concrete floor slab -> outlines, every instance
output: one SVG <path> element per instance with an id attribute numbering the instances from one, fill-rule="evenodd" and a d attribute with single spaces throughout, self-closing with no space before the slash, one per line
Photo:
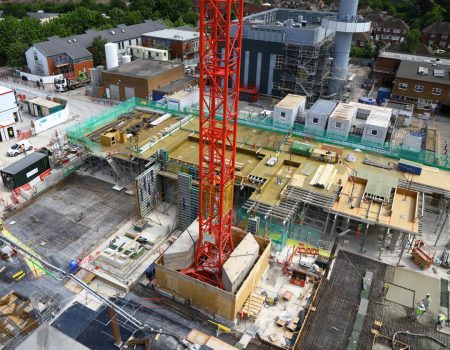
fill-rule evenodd
<path id="1" fill-rule="evenodd" d="M 7 221 L 15 221 L 15 224 L 9 227 L 10 232 L 46 259 L 63 268 L 67 267 L 70 260 L 78 258 L 84 258 L 96 244 L 112 232 L 122 222 L 130 218 L 135 210 L 134 197 L 112 189 L 110 184 L 94 178 L 75 174 L 65 179 L 50 190 L 35 198 L 23 208 L 17 210 Z"/>

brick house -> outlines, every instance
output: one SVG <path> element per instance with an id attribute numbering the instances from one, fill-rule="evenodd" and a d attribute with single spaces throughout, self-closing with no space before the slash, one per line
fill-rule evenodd
<path id="1" fill-rule="evenodd" d="M 405 102 L 414 103 L 417 109 L 424 112 L 446 111 L 450 111 L 450 78 L 449 74 L 450 64 L 450 60 L 435 60 L 433 61 L 429 60 L 416 61 L 402 60 L 397 70 L 392 90 L 391 99 L 398 102 Z"/>
<path id="2" fill-rule="evenodd" d="M 423 29 L 422 34 L 422 41 L 428 44 L 428 45 L 432 45 L 446 50 L 450 48 L 450 22 L 436 22 Z"/>
<path id="3" fill-rule="evenodd" d="M 401 19 L 390 16 L 386 16 L 378 23 L 373 28 L 372 34 L 374 41 L 382 41 L 390 43 L 399 43 L 404 41 L 409 31 L 409 26 Z"/>

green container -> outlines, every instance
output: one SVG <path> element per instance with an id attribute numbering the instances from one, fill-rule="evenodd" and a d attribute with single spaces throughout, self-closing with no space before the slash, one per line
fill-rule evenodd
<path id="1" fill-rule="evenodd" d="M 310 157 L 313 152 L 315 148 L 313 145 L 306 143 L 297 142 L 293 142 L 291 146 L 291 152 L 294 154 Z"/>

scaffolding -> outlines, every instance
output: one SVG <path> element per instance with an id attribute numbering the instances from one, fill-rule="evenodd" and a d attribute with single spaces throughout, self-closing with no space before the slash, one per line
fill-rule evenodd
<path id="1" fill-rule="evenodd" d="M 327 91 L 327 78 L 330 73 L 331 62 L 329 59 L 333 43 L 333 37 L 328 37 L 315 45 L 310 45 L 298 43 L 287 43 L 284 47 L 284 54 L 281 65 L 282 70 L 281 77 L 280 90 L 286 93 L 291 93 L 305 95 L 307 99 L 307 106 L 311 105 Z"/>

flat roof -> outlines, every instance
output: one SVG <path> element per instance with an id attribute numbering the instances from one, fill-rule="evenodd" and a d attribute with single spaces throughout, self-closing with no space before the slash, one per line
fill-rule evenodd
<path id="1" fill-rule="evenodd" d="M 276 107 L 283 108 L 293 108 L 300 104 L 302 101 L 306 101 L 306 97 L 304 96 L 297 95 L 293 94 L 288 94 L 280 101 L 276 104 Z"/>
<path id="2" fill-rule="evenodd" d="M 450 80 L 449 67 L 442 65 L 441 62 L 437 63 L 416 62 L 412 61 L 402 61 L 400 64 L 396 74 L 396 79 L 401 78 L 420 81 L 431 82 L 441 84 L 450 85 Z M 419 68 L 422 73 L 419 75 Z"/>
<path id="3" fill-rule="evenodd" d="M 0 86 L 0 95 L 2 95 L 13 92 L 13 90 L 9 88 L 2 86 Z"/>
<path id="4" fill-rule="evenodd" d="M 175 99 L 181 99 L 189 95 L 194 91 L 192 90 L 180 90 L 175 93 L 167 97 Z"/>
<path id="5" fill-rule="evenodd" d="M 431 63 L 434 61 L 442 65 L 450 65 L 450 59 L 438 58 L 427 56 L 412 55 L 412 54 L 384 51 L 378 56 L 380 57 L 387 58 L 396 59 L 404 61 L 420 62 L 427 63 Z"/>
<path id="6" fill-rule="evenodd" d="M 339 103 L 335 109 L 333 111 L 330 116 L 330 118 L 344 120 L 352 120 L 356 112 L 356 106 L 346 103 Z"/>
<path id="7" fill-rule="evenodd" d="M 199 39 L 199 32 L 182 30 L 176 29 L 163 29 L 161 30 L 155 31 L 147 33 L 144 33 L 143 36 L 146 36 L 156 38 L 173 40 L 178 41 L 188 41 L 192 40 Z"/>
<path id="8" fill-rule="evenodd" d="M 56 107 L 61 105 L 62 104 L 53 101 L 41 98 L 38 97 L 31 100 L 28 100 L 28 102 L 48 108 L 51 108 Z"/>
<path id="9" fill-rule="evenodd" d="M 317 115 L 322 115 L 329 116 L 333 111 L 338 103 L 337 101 L 318 99 L 308 111 L 308 113 L 314 114 Z"/>
<path id="10" fill-rule="evenodd" d="M 372 110 L 367 119 L 366 124 L 367 125 L 377 126 L 386 128 L 389 126 L 391 118 L 392 113 L 390 111 L 386 111 Z"/>
<path id="11" fill-rule="evenodd" d="M 149 78 L 171 70 L 172 69 L 185 65 L 181 63 L 176 63 L 165 61 L 146 60 L 142 59 L 138 59 L 128 63 L 126 63 L 112 69 L 103 72 L 109 74 L 130 76 L 134 77 L 143 78 Z"/>
<path id="12" fill-rule="evenodd" d="M 10 165 L 0 171 L 3 173 L 7 173 L 13 175 L 21 171 L 27 167 L 44 158 L 47 158 L 48 156 L 42 153 L 37 152 L 33 152 Z"/>
<path id="13" fill-rule="evenodd" d="M 172 93 L 172 92 L 183 88 L 187 86 L 188 85 L 195 85 L 196 83 L 196 78 L 187 76 L 179 79 L 171 83 L 165 85 L 157 89 L 154 90 L 156 91 L 166 93 Z"/>

